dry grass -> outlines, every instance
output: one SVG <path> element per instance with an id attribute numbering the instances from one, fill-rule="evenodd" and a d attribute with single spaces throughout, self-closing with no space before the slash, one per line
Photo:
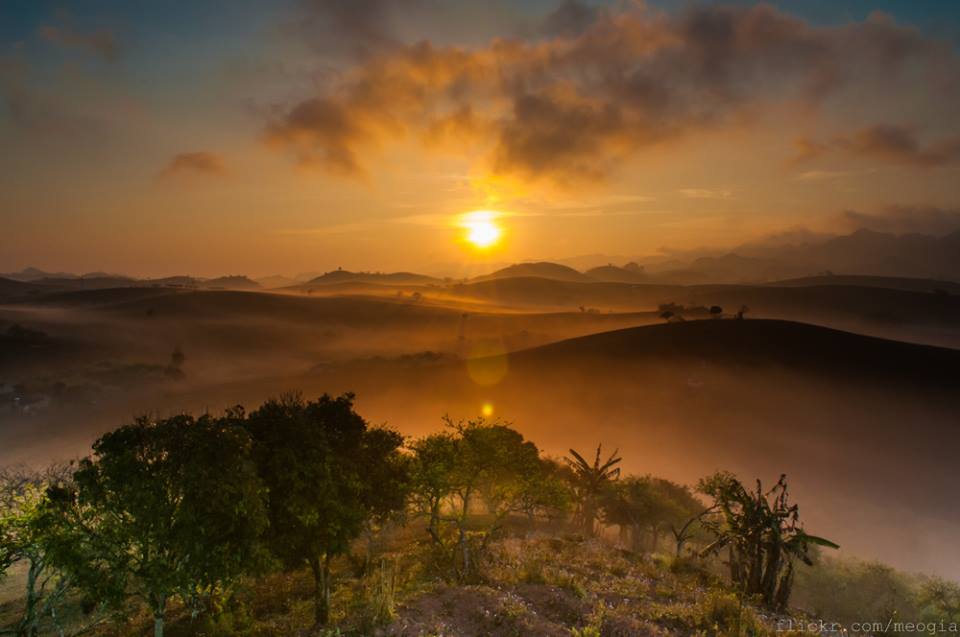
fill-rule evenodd
<path id="1" fill-rule="evenodd" d="M 336 586 L 332 601 L 332 628 L 312 632 L 312 580 L 307 570 L 273 574 L 245 583 L 213 611 L 194 619 L 182 606 L 171 609 L 167 631 L 169 637 L 337 637 L 627 637 L 693 635 L 716 637 L 772 635 L 773 620 L 739 599 L 703 566 L 623 551 L 604 541 L 530 534 L 493 541 L 482 563 L 483 583 L 467 586 L 445 581 L 425 564 L 425 548 L 416 526 L 395 531 L 377 545 L 384 551 L 374 556 L 364 574 L 357 573 L 360 560 L 339 560 L 335 568 Z M 97 637 L 127 637 L 152 634 L 152 620 L 143 609 L 135 609 L 120 620 L 103 626 L 93 634 Z"/>

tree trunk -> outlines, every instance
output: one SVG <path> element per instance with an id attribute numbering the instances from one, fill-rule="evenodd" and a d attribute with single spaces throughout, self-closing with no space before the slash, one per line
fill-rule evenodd
<path id="1" fill-rule="evenodd" d="M 471 569 L 469 547 L 467 541 L 465 529 L 461 526 L 459 530 L 458 547 L 460 551 L 462 563 L 461 575 L 461 579 L 465 581 L 470 577 L 470 567 Z"/>
<path id="2" fill-rule="evenodd" d="M 31 559 L 29 566 L 27 577 L 25 605 L 23 615 L 16 628 L 16 633 L 17 637 L 32 637 L 37 634 L 36 619 L 37 610 L 38 596 L 36 589 L 37 581 L 41 567 L 38 561 Z"/>
<path id="3" fill-rule="evenodd" d="M 588 498 L 584 504 L 583 513 L 583 532 L 586 538 L 594 537 L 595 531 L 596 506 L 592 499 L 593 498 Z"/>
<path id="4" fill-rule="evenodd" d="M 310 559 L 310 564 L 314 577 L 314 604 L 315 626 L 325 626 L 329 621 L 330 599 L 330 569 L 329 567 L 330 557 L 325 554 L 322 558 L 316 557 Z"/>
<path id="5" fill-rule="evenodd" d="M 777 586 L 782 568 L 780 545 L 773 541 L 767 550 L 766 565 L 762 580 L 762 594 L 764 602 L 769 606 L 774 606 L 777 595 Z"/>
<path id="6" fill-rule="evenodd" d="M 461 509 L 461 513 L 458 527 L 458 547 L 461 554 L 462 563 L 461 580 L 466 581 L 470 576 L 471 563 L 466 531 L 466 525 L 468 520 L 470 500 L 472 494 L 469 490 L 464 494 Z"/>
<path id="7" fill-rule="evenodd" d="M 430 509 L 430 519 L 428 527 L 428 532 L 435 543 L 441 543 L 440 534 L 440 512 L 441 502 L 440 498 L 436 498 L 431 504 Z"/>
<path id="8" fill-rule="evenodd" d="M 624 548 L 633 548 L 631 542 L 631 535 L 630 526 L 626 524 L 619 524 L 618 538 L 619 544 Z"/>
<path id="9" fill-rule="evenodd" d="M 165 596 L 158 595 L 154 597 L 153 602 L 154 626 L 154 637 L 163 637 L 164 633 L 165 616 L 165 612 L 167 600 Z"/>
<path id="10" fill-rule="evenodd" d="M 733 545 L 731 544 L 728 550 L 728 556 L 731 578 L 731 582 L 742 588 L 742 569 L 739 558 L 739 551 L 736 551 Z"/>
<path id="11" fill-rule="evenodd" d="M 780 581 L 774 604 L 774 608 L 780 612 L 784 612 L 788 606 L 792 588 L 794 571 L 792 561 L 788 561 L 786 569 Z"/>

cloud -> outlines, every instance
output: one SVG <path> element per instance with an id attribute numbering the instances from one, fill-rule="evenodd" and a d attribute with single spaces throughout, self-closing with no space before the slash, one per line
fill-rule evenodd
<path id="1" fill-rule="evenodd" d="M 109 60 L 115 59 L 119 50 L 116 34 L 111 29 L 101 29 L 86 33 L 77 31 L 67 26 L 44 25 L 39 28 L 39 35 L 46 41 L 60 46 L 85 52 Z"/>
<path id="2" fill-rule="evenodd" d="M 698 188 L 689 188 L 679 190 L 678 192 L 685 197 L 695 199 L 718 199 L 725 200 L 733 198 L 733 192 L 729 190 L 721 190 Z"/>
<path id="3" fill-rule="evenodd" d="M 422 4 L 424 0 L 303 0 L 301 4 L 303 10 L 299 21 L 290 26 L 311 46 L 324 53 L 346 53 L 360 57 L 402 45 L 395 33 L 398 15 Z"/>
<path id="4" fill-rule="evenodd" d="M 960 136 L 950 136 L 924 144 L 919 138 L 916 129 L 907 126 L 891 124 L 878 124 L 857 130 L 850 134 L 836 136 L 828 142 L 818 142 L 802 138 L 797 143 L 799 150 L 796 160 L 802 162 L 813 160 L 835 153 L 842 153 L 856 158 L 876 160 L 888 163 L 922 167 L 930 167 L 941 166 L 960 162 Z"/>
<path id="5" fill-rule="evenodd" d="M 476 48 L 399 43 L 384 25 L 382 14 L 362 12 L 350 3 L 330 0 L 318 4 L 367 54 L 316 94 L 291 107 L 268 125 L 266 137 L 275 148 L 289 152 L 302 163 L 346 175 L 363 174 L 371 153 L 388 141 L 411 136 L 454 152 L 484 153 L 480 168 L 490 174 L 568 185 L 608 177 L 624 159 L 657 146 L 699 136 L 744 121 L 752 111 L 777 102 L 801 102 L 813 108 L 845 88 L 871 82 L 889 87 L 899 69 L 936 68 L 956 78 L 960 70 L 953 50 L 881 15 L 841 26 L 816 26 L 766 5 L 743 7 L 703 6 L 673 16 L 628 3 L 624 9 L 598 11 L 569 0 L 547 18 L 543 38 L 501 38 Z M 949 146 L 918 147 L 911 152 L 929 162 L 952 156 L 956 151 Z M 883 140 L 853 137 L 848 141 L 855 152 L 877 152 Z M 364 0 L 358 4 L 377 8 L 396 7 L 401 0 Z M 809 158 L 825 151 L 809 141 Z M 910 149 L 892 152 L 910 158 Z"/>
<path id="6" fill-rule="evenodd" d="M 874 157 L 887 162 L 924 166 L 937 166 L 957 162 L 960 158 L 960 136 L 943 139 L 924 145 L 918 140 L 915 131 L 907 127 L 894 125 L 877 125 L 860 130 L 848 138 L 841 138 L 835 141 L 836 145 L 849 153 L 862 157 Z"/>
<path id="7" fill-rule="evenodd" d="M 577 0 L 564 0 L 559 6 L 545 17 L 540 28 L 541 33 L 550 37 L 562 36 L 566 37 L 579 35 L 596 22 L 602 11 L 597 7 L 587 5 Z"/>
<path id="8" fill-rule="evenodd" d="M 810 170 L 799 173 L 795 178 L 799 181 L 830 181 L 853 177 L 860 175 L 867 174 L 874 171 L 857 171 L 851 170 L 837 171 L 815 170 Z"/>
<path id="9" fill-rule="evenodd" d="M 176 154 L 160 172 L 159 177 L 164 178 L 172 178 L 189 175 L 202 176 L 216 176 L 223 175 L 226 171 L 225 164 L 222 158 L 217 154 L 205 151 L 197 151 Z"/>
<path id="10" fill-rule="evenodd" d="M 850 210 L 842 212 L 840 221 L 843 227 L 849 230 L 865 229 L 896 234 L 910 234 L 914 233 L 936 235 L 945 235 L 960 229 L 960 209 L 948 209 L 932 206 L 892 206 L 878 213 L 866 213 Z"/>

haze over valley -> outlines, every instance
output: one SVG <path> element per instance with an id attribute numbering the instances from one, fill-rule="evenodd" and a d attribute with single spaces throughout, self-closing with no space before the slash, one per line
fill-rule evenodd
<path id="1" fill-rule="evenodd" d="M 960 424 L 960 5 L 930 0 L 488 0 L 318 0 L 14 2 L 0 9 L 0 635 L 207 637 L 773 637 L 786 634 L 898 635 L 960 631 L 959 465 Z"/>

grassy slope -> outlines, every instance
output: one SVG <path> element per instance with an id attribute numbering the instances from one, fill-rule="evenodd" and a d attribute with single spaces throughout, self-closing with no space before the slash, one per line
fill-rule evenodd
<path id="1" fill-rule="evenodd" d="M 484 567 L 484 581 L 465 585 L 446 583 L 423 565 L 428 561 L 415 533 L 407 529 L 380 558 L 377 566 L 366 577 L 357 577 L 344 558 L 336 566 L 336 587 L 332 601 L 332 623 L 337 627 L 325 634 L 389 637 L 616 637 L 735 634 L 738 615 L 743 631 L 773 636 L 776 618 L 748 605 L 741 611 L 737 598 L 722 581 L 708 571 L 667 557 L 636 554 L 618 549 L 610 542 L 536 533 L 503 538 L 493 543 Z M 273 575 L 245 584 L 220 616 L 192 620 L 182 608 L 174 610 L 167 632 L 170 637 L 218 637 L 222 636 L 275 637 L 310 634 L 312 582 L 306 571 Z M 145 635 L 152 629 L 152 618 L 142 612 L 95 635 Z M 389 593 L 383 594 L 382 581 L 392 582 Z"/>

